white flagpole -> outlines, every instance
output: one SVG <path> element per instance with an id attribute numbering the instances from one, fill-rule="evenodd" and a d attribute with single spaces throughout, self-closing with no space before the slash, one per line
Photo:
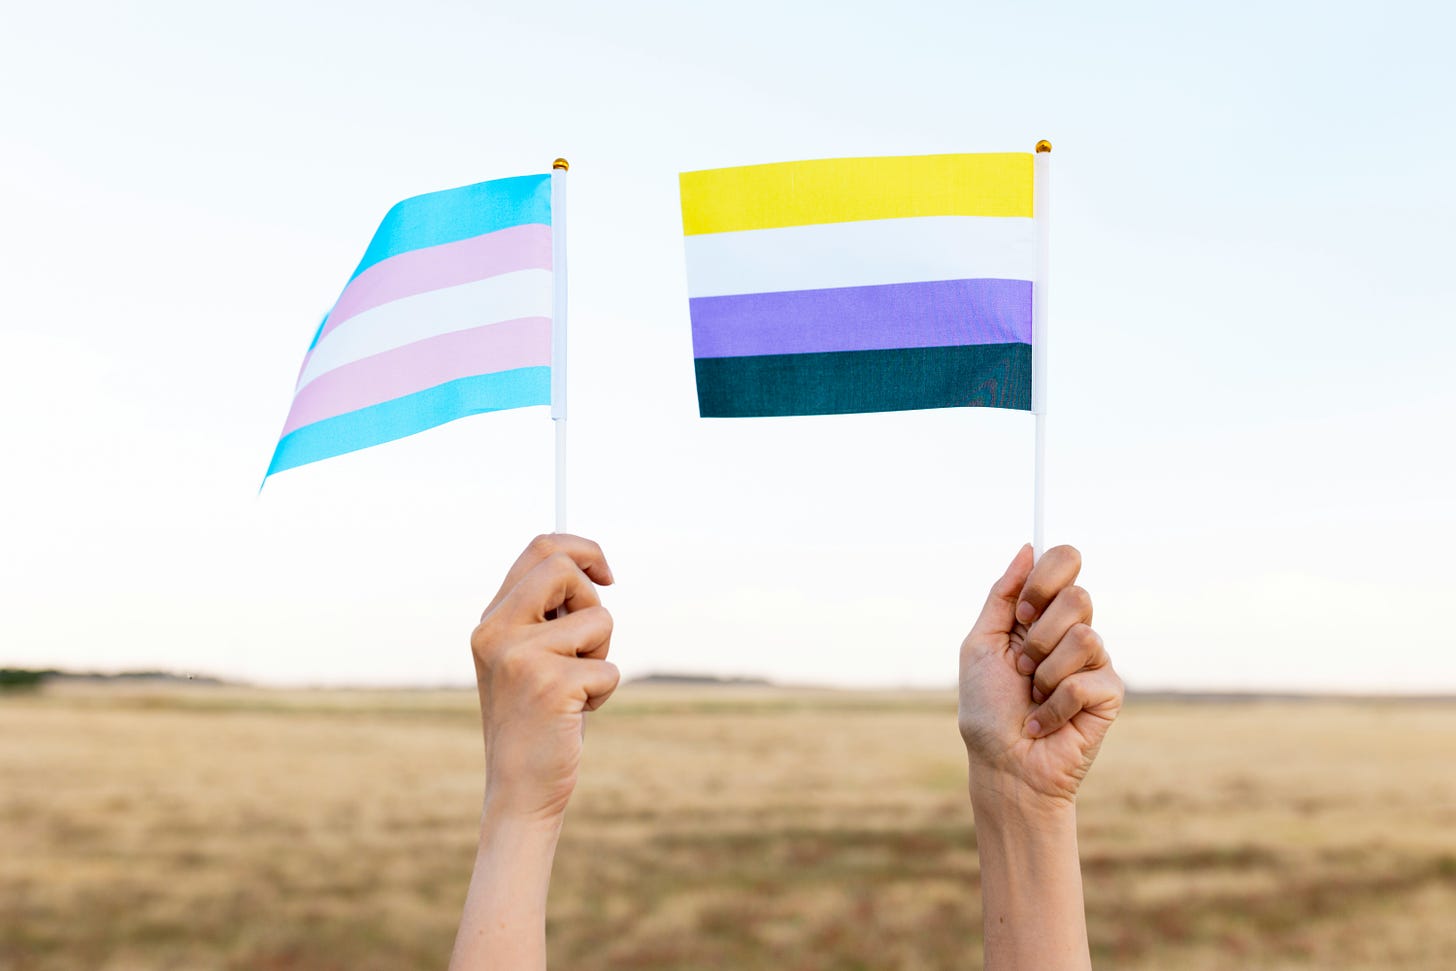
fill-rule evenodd
<path id="1" fill-rule="evenodd" d="M 1044 524 L 1045 512 L 1044 494 L 1046 450 L 1048 315 L 1050 183 L 1050 155 L 1052 148 L 1050 141 L 1042 140 L 1035 145 L 1033 214 L 1037 241 L 1037 263 L 1033 291 L 1032 409 L 1035 417 L 1034 509 L 1033 551 L 1038 560 L 1045 548 Z"/>
<path id="2" fill-rule="evenodd" d="M 566 443 L 567 421 L 567 336 L 566 175 L 570 165 L 563 157 L 554 161 L 551 176 L 551 194 L 553 266 L 552 361 L 551 380 L 552 384 L 551 411 L 555 433 L 555 532 L 561 533 L 566 531 Z"/>

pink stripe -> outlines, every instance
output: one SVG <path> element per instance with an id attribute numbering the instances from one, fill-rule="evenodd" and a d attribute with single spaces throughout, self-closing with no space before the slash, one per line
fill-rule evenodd
<path id="1" fill-rule="evenodd" d="M 282 433 L 286 434 L 302 426 L 430 388 L 455 379 L 523 367 L 551 365 L 551 320 L 542 316 L 500 322 L 433 337 L 347 364 L 323 374 L 303 388 L 295 398 Z"/>
<path id="2" fill-rule="evenodd" d="M 373 307 L 415 294 L 476 281 L 489 277 L 524 269 L 550 269 L 552 265 L 551 228 L 540 224 L 525 224 L 454 242 L 408 251 L 376 263 L 351 281 L 339 297 L 320 333 L 321 338 L 349 318 Z"/>

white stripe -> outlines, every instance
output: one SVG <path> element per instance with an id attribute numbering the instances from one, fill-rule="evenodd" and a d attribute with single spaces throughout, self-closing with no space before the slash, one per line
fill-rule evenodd
<path id="1" fill-rule="evenodd" d="M 1032 218 L 946 216 L 858 221 L 685 236 L 689 297 L 699 297 L 975 278 L 1032 280 L 1036 269 L 1036 234 Z"/>
<path id="2" fill-rule="evenodd" d="M 552 317 L 552 274 L 550 270 L 526 269 L 406 297 L 374 307 L 348 319 L 320 340 L 299 379 L 297 391 L 321 375 L 346 364 L 428 338 L 501 321 L 527 317 Z"/>

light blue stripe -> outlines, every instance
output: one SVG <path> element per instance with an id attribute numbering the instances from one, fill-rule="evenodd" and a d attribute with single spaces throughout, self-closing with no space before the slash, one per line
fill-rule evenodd
<path id="1" fill-rule="evenodd" d="M 384 217 L 351 280 L 374 264 L 407 251 L 458 241 L 522 224 L 551 224 L 551 176 L 543 174 L 499 179 L 413 197 L 397 203 Z"/>
<path id="2" fill-rule="evenodd" d="M 281 438 L 265 478 L 283 470 L 402 438 L 468 415 L 550 403 L 550 367 L 536 366 L 462 378 L 416 393 L 303 426 Z"/>
<path id="3" fill-rule="evenodd" d="M 325 313 L 314 333 L 307 350 L 311 352 L 316 346 L 323 332 L 324 328 L 327 323 L 331 311 Z"/>

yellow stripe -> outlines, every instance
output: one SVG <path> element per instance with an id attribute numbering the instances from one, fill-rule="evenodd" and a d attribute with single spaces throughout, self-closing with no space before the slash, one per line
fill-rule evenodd
<path id="1" fill-rule="evenodd" d="M 703 170 L 679 175 L 685 235 L 879 219 L 946 215 L 1031 217 L 1033 213 L 1033 156 L 1030 152 L 829 159 Z"/>

